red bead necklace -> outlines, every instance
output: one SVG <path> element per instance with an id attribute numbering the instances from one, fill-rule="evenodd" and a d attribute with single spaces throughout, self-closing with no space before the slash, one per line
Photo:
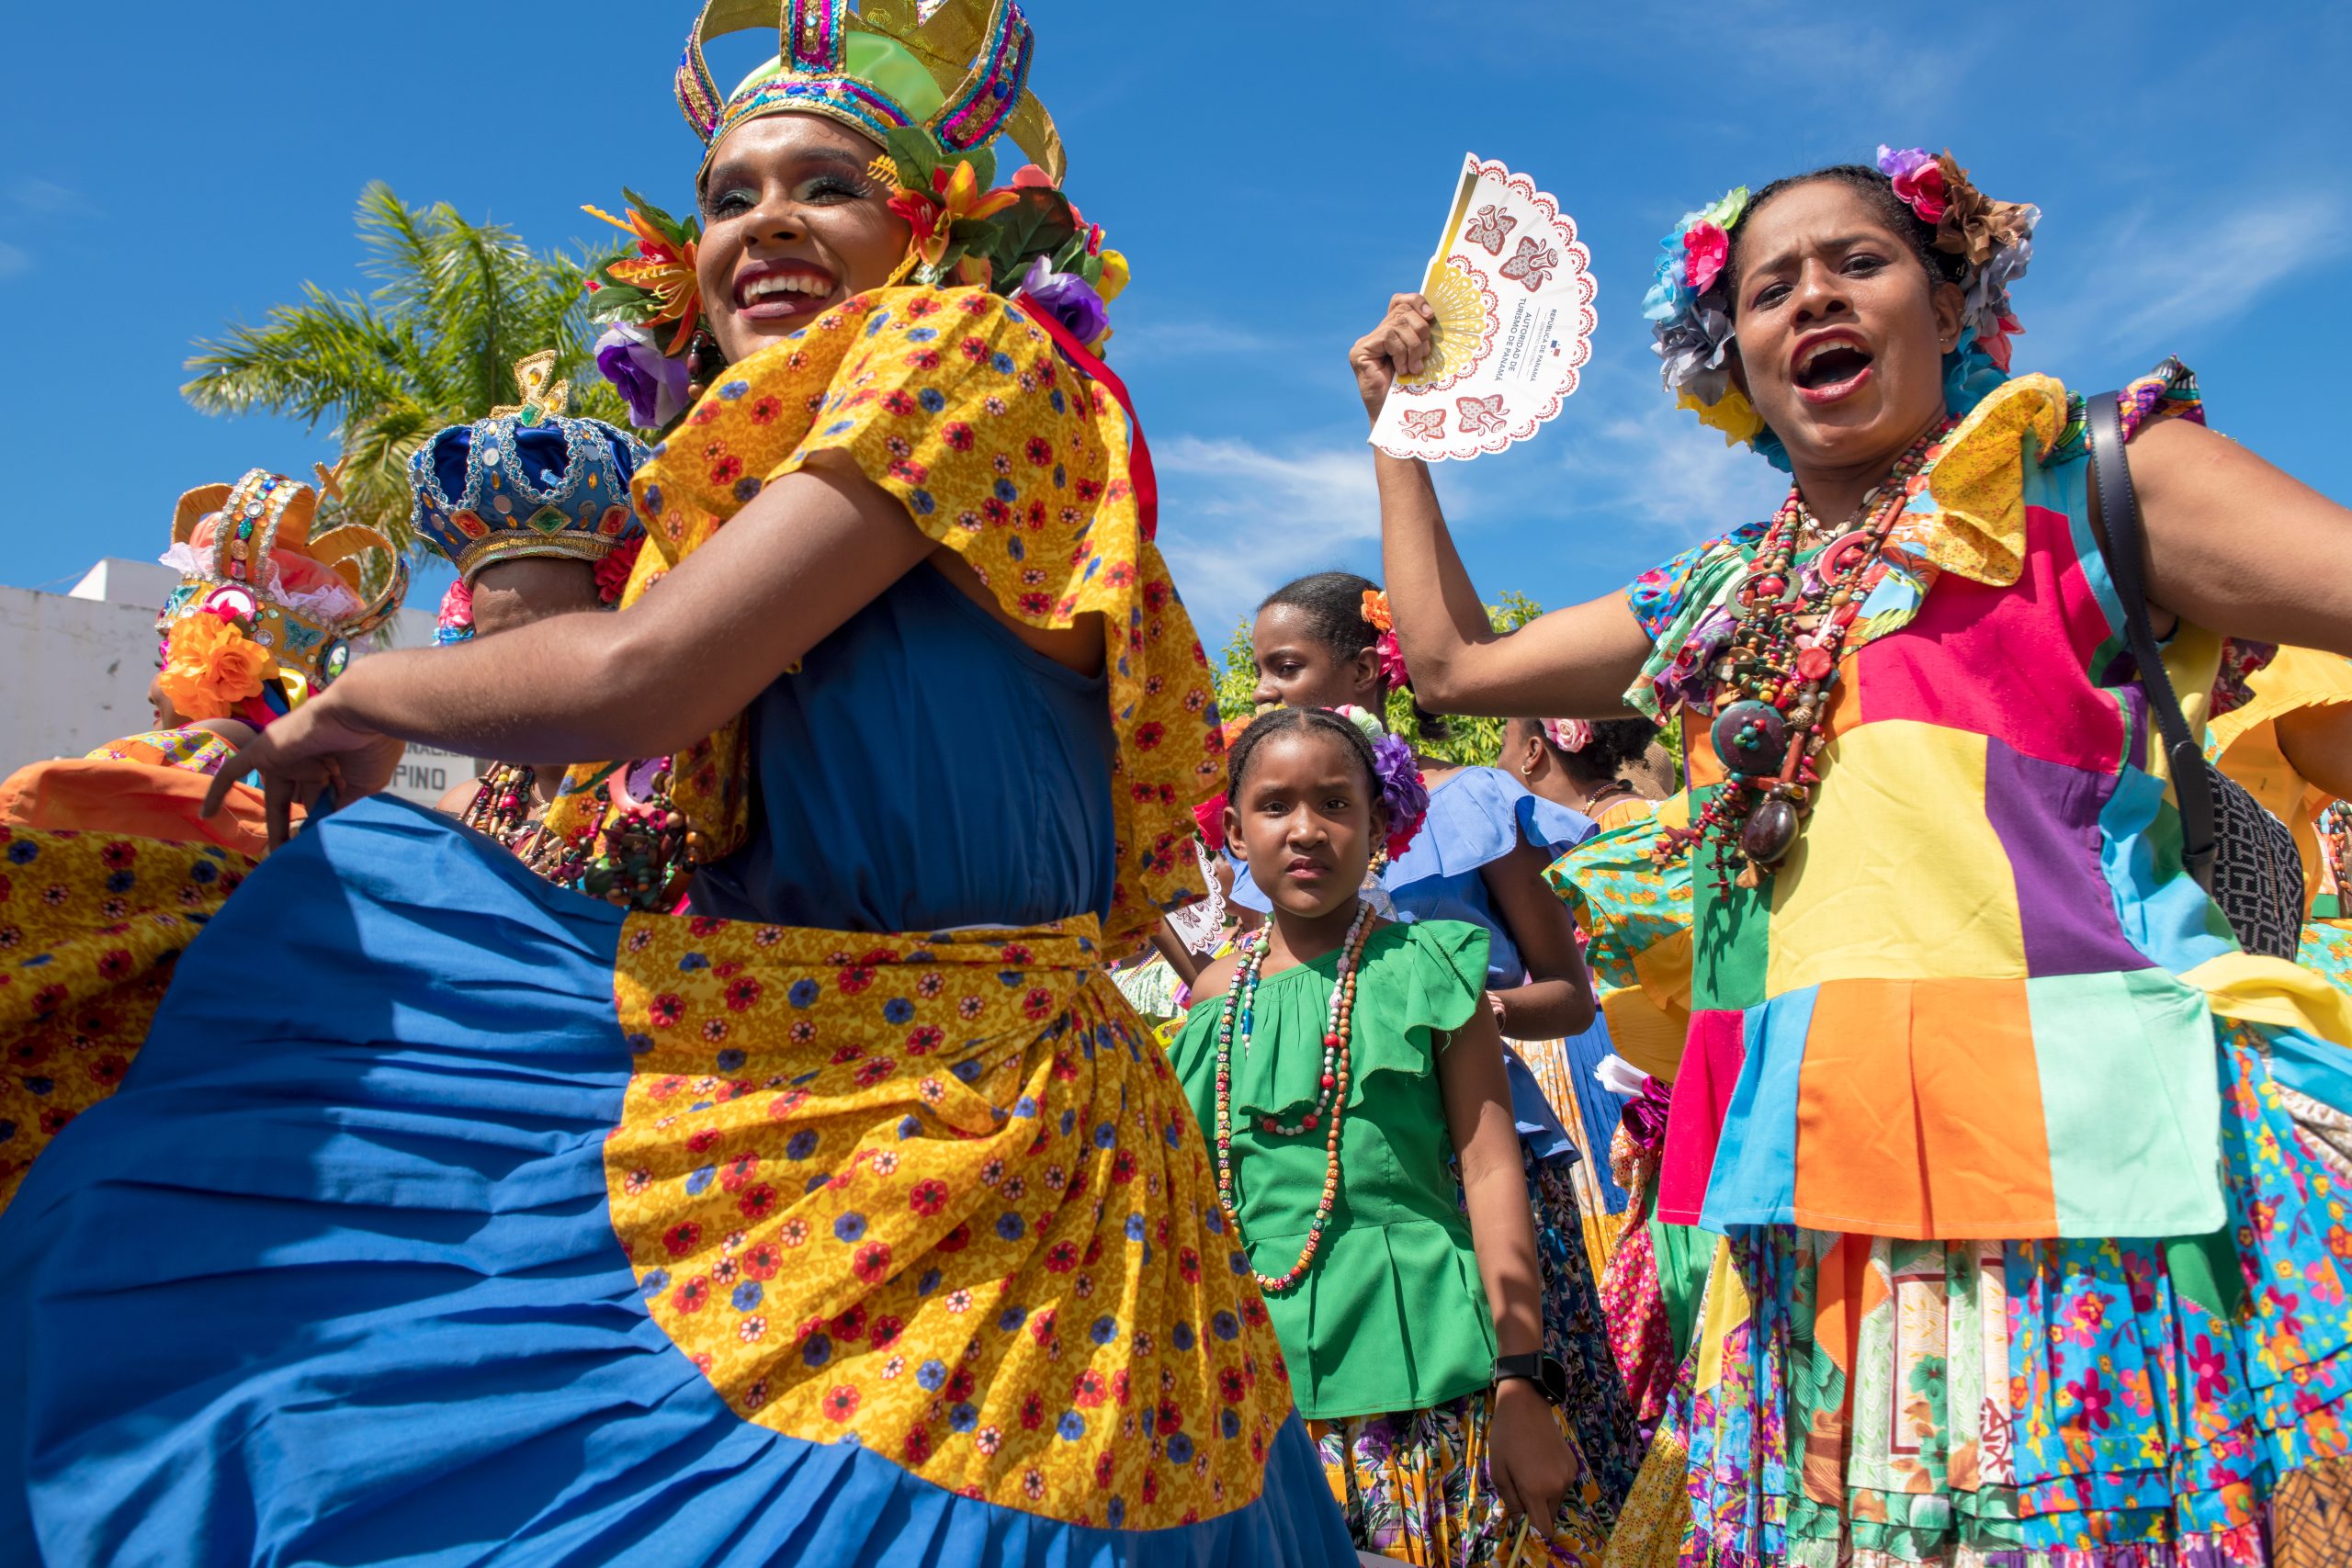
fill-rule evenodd
<path id="1" fill-rule="evenodd" d="M 1952 422 L 1946 419 L 1920 435 L 1856 511 L 1860 521 L 1799 564 L 1804 540 L 1817 525 L 1794 484 L 1758 547 L 1748 573 L 1732 592 L 1738 622 L 1717 664 L 1711 739 L 1727 775 L 1689 830 L 1661 837 L 1661 855 L 1702 840 L 1713 843 L 1718 890 L 1758 886 L 1760 872 L 1778 866 L 1794 845 L 1818 779 L 1817 759 L 1827 739 L 1821 728 L 1847 635 L 1860 612 L 1869 576 L 1896 520 L 1920 488 Z"/>

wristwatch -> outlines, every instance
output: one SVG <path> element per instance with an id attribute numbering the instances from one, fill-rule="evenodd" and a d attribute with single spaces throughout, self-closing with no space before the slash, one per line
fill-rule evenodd
<path id="1" fill-rule="evenodd" d="M 1532 1382 L 1547 1402 L 1556 1406 L 1564 1404 L 1567 1392 L 1567 1376 L 1564 1364 L 1555 1357 L 1541 1353 L 1498 1356 L 1494 1363 L 1490 1384 L 1497 1386 L 1506 1380 L 1524 1379 Z"/>

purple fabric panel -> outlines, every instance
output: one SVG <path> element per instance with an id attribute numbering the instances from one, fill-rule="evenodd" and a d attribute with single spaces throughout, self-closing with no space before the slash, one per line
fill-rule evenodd
<path id="1" fill-rule="evenodd" d="M 2150 960 L 2123 936 L 2101 864 L 2100 813 L 2113 787 L 2114 777 L 2022 755 L 1997 739 L 1987 739 L 1986 795 L 1988 817 L 2007 852 L 2014 874 L 2029 976 L 2038 976 L 2147 969 Z"/>

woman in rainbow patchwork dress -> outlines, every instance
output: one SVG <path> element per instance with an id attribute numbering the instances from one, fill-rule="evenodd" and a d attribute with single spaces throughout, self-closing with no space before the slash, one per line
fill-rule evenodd
<path id="1" fill-rule="evenodd" d="M 673 247 L 647 213 L 639 277 L 655 347 L 692 355 L 708 387 L 633 482 L 650 541 L 617 613 L 553 618 L 469 646 L 375 656 L 243 753 L 279 802 L 333 782 L 345 807 L 274 853 L 193 945 L 123 1086 L 47 1151 L 4 1217 L 2 1531 L 51 1562 L 1346 1563 L 1352 1560 L 1247 1262 L 1223 1224 L 1204 1138 L 1165 1060 L 1101 966 L 1157 920 L 1192 869 L 1190 811 L 1218 773 L 1209 674 L 1155 543 L 1151 468 L 1117 380 L 1091 350 L 1125 266 L 1059 195 L 1060 142 L 1025 84 L 1035 39 L 1013 6 L 785 5 L 778 57 L 722 98 L 701 49 L 752 9 L 715 6 L 690 41 L 679 98 L 711 151 L 695 181 L 701 224 Z M 696 863 L 692 918 L 628 911 L 547 884 L 487 840 L 431 813 L 375 798 L 404 739 L 498 756 L 677 756 L 675 798 Z M 593 832 L 603 770 L 584 768 L 555 805 Z M 989 147 L 1003 131 L 1042 165 L 999 188 Z M 937 737 L 954 787 L 904 763 L 907 733 Z"/>
<path id="2" fill-rule="evenodd" d="M 1379 457 L 1389 593 L 1424 700 L 1453 711 L 1679 717 L 1691 770 L 1692 1019 L 1671 1102 L 1656 1213 L 1723 1234 L 1682 1374 L 1612 1547 L 1612 1561 L 2163 1568 L 2341 1561 L 2352 1346 L 2352 1237 L 2337 1181 L 2296 1106 L 2352 1111 L 2352 1038 L 2293 964 L 2247 953 L 2182 860 L 2182 829 L 2144 692 L 2123 661 L 2125 608 L 2102 546 L 2090 427 L 2129 446 L 2168 674 L 2200 726 L 2227 636 L 2352 651 L 2352 514 L 2204 429 L 2192 379 L 2175 364 L 2124 390 L 2116 420 L 2045 375 L 2007 373 L 2036 209 L 1985 197 L 1951 156 L 1882 148 L 1877 165 L 1843 165 L 1725 196 L 1669 235 L 1648 304 L 1668 386 L 1706 422 L 1793 473 L 1780 513 L 1686 552 L 1619 593 L 1555 614 L 1503 640 L 1447 613 L 1475 601 L 1423 467 Z M 1426 302 L 1404 296 L 1351 356 L 1368 409 L 1429 354 Z"/>

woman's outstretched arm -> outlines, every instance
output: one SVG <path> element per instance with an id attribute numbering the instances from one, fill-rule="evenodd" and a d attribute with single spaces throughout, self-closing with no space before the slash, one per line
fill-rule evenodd
<path id="1" fill-rule="evenodd" d="M 1374 452 L 1383 527 L 1383 569 L 1397 634 L 1419 702 L 1435 711 L 1498 716 L 1534 714 L 1595 718 L 1623 716 L 1623 694 L 1637 676 L 1650 647 L 1623 592 L 1550 613 L 1507 637 L 1494 632 L 1445 524 L 1427 464 Z M 1379 327 L 1354 345 L 1349 356 L 1368 415 L 1375 417 L 1397 375 L 1416 372 L 1429 361 L 1434 318 L 1425 299 L 1417 294 L 1396 296 Z"/>
<path id="2" fill-rule="evenodd" d="M 742 711 L 766 685 L 934 549 L 897 500 L 839 459 L 822 454 L 808 468 L 771 485 L 628 610 L 560 616 L 456 647 L 381 654 L 358 662 L 334 686 L 271 726 L 222 768 L 206 808 L 212 809 L 228 784 L 253 769 L 264 773 L 271 800 L 309 799 L 330 783 L 345 801 L 383 789 L 406 741 L 476 755 L 561 761 L 665 755 L 704 738 Z"/>
<path id="3" fill-rule="evenodd" d="M 2224 635 L 2352 654 L 2352 511 L 2293 478 L 2233 441 L 2183 420 L 2170 420 L 2141 432 L 2129 446 L 2132 479 L 2141 505 L 2147 554 L 2146 581 L 2154 604 Z"/>

